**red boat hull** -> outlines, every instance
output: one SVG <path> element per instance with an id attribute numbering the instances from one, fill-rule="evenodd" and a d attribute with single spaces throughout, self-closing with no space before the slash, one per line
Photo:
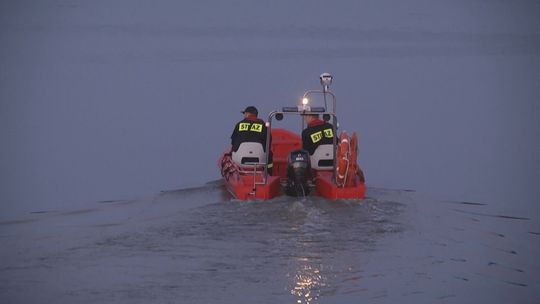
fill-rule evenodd
<path id="1" fill-rule="evenodd" d="M 287 164 L 287 158 L 290 151 L 301 149 L 302 145 L 300 136 L 287 130 L 281 129 L 272 129 L 273 175 L 267 177 L 266 183 L 263 184 L 263 173 L 261 169 L 254 175 L 252 169 L 248 168 L 241 168 L 232 161 L 229 153 L 224 153 L 219 160 L 218 164 L 221 170 L 227 190 L 237 199 L 242 200 L 258 199 L 267 200 L 282 195 L 281 180 L 286 180 Z M 323 171 L 313 170 L 315 178 L 314 182 L 316 190 L 315 194 L 330 200 L 345 199 L 363 199 L 365 196 L 365 184 L 358 176 L 354 176 L 355 180 L 347 185 L 339 187 L 333 181 L 333 176 L 332 171 L 327 170 Z"/>
<path id="2" fill-rule="evenodd" d="M 363 199 L 365 196 L 365 185 L 357 176 L 354 185 L 350 186 L 343 187 L 339 187 L 334 183 L 332 181 L 332 172 L 328 171 L 319 171 L 315 180 L 316 195 L 324 197 L 330 200 L 345 199 Z"/>
<path id="3" fill-rule="evenodd" d="M 281 189 L 280 178 L 275 176 L 268 176 L 266 185 L 258 184 L 260 185 L 255 185 L 255 189 L 253 189 L 253 176 L 247 175 L 239 175 L 238 179 L 226 181 L 225 184 L 227 189 L 236 199 L 243 200 L 250 200 L 254 199 L 263 200 L 268 200 L 276 197 L 281 195 L 282 193 Z M 257 180 L 261 182 L 262 178 Z"/>

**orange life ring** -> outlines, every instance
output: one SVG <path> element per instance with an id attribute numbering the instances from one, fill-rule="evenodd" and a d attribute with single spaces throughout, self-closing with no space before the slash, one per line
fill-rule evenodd
<path id="1" fill-rule="evenodd" d="M 340 141 L 337 148 L 336 159 L 337 164 L 336 169 L 336 181 L 339 186 L 343 185 L 347 174 L 347 170 L 349 165 L 349 140 L 346 132 L 342 132 L 340 136 Z"/>
<path id="2" fill-rule="evenodd" d="M 358 142 L 356 132 L 354 132 L 351 137 L 350 142 L 349 168 L 348 169 L 347 173 L 346 186 L 354 186 L 355 184 L 356 178 L 356 174 L 358 169 L 357 160 L 357 154 Z"/>
<path id="3" fill-rule="evenodd" d="M 350 142 L 350 162 L 355 165 L 356 165 L 357 161 L 357 157 L 358 141 L 356 132 L 354 132 L 351 137 Z"/>

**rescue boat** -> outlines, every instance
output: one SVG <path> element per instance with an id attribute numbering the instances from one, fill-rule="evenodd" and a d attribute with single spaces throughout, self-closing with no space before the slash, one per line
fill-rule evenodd
<path id="1" fill-rule="evenodd" d="M 329 73 L 324 73 L 319 76 L 323 90 L 307 90 L 303 96 L 301 105 L 293 107 L 284 107 L 269 114 L 266 124 L 268 130 L 267 134 L 266 147 L 259 143 L 251 142 L 243 142 L 235 153 L 230 148 L 223 153 L 217 162 L 223 177 L 225 186 L 234 198 L 241 200 L 271 199 L 284 194 L 294 196 L 304 196 L 312 194 L 331 200 L 344 199 L 363 199 L 365 195 L 365 182 L 364 175 L 357 162 L 358 152 L 358 141 L 356 133 L 349 134 L 342 132 L 337 138 L 336 96 L 328 89 L 334 78 Z M 301 137 L 298 133 L 282 128 L 272 128 L 273 120 L 281 121 L 286 116 L 297 116 L 301 118 L 308 114 L 315 114 L 322 115 L 323 120 L 332 124 L 334 139 L 333 144 L 319 145 L 311 156 L 303 147 Z M 315 95 L 322 96 L 325 102 L 322 106 L 310 106 L 310 98 Z M 271 176 L 268 169 L 269 155 L 266 151 L 273 151 L 273 166 Z"/>

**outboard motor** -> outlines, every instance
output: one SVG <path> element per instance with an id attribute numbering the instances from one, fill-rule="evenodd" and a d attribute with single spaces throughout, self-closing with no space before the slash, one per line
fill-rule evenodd
<path id="1" fill-rule="evenodd" d="M 295 150 L 290 152 L 288 157 L 287 176 L 287 184 L 285 190 L 286 194 L 292 196 L 306 196 L 309 192 L 308 181 L 311 177 L 311 171 L 310 158 L 309 153 L 305 150 Z"/>

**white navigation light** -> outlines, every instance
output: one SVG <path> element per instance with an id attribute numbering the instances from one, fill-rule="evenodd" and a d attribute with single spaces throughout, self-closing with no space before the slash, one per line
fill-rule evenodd
<path id="1" fill-rule="evenodd" d="M 309 103 L 309 99 L 306 97 L 305 96 L 302 100 L 302 104 L 305 105 L 307 105 Z"/>
<path id="2" fill-rule="evenodd" d="M 329 89 L 327 88 L 331 85 L 333 78 L 333 77 L 331 74 L 327 73 L 322 73 L 320 76 L 320 82 L 323 87 L 324 87 L 325 91 Z"/>

